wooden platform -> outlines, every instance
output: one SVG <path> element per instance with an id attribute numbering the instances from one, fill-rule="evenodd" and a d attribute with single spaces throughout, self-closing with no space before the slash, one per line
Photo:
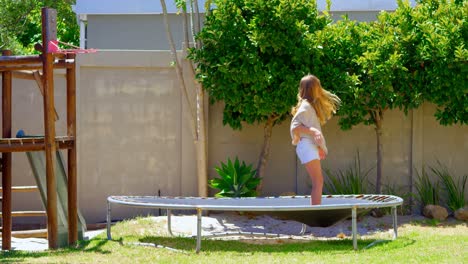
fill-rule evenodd
<path id="1" fill-rule="evenodd" d="M 40 151 L 45 150 L 45 145 L 43 137 L 32 137 L 30 138 L 26 137 L 24 138 L 0 138 L 0 152 L 21 152 L 36 151 Z M 73 148 L 74 142 L 74 137 L 70 136 L 61 136 L 59 137 L 55 137 L 55 141 L 59 149 L 69 149 Z"/>

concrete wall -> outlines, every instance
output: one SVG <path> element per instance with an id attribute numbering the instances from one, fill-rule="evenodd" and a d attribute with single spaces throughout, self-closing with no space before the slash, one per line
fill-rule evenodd
<path id="1" fill-rule="evenodd" d="M 77 93 L 78 115 L 78 174 L 79 206 L 88 222 L 105 221 L 106 197 L 110 195 L 167 195 L 197 196 L 197 186 L 195 152 L 177 79 L 173 68 L 169 67 L 170 55 L 164 51 L 100 51 L 94 54 L 79 54 L 78 59 Z M 401 195 L 407 192 L 413 167 L 421 171 L 422 165 L 435 165 L 437 160 L 448 166 L 453 175 L 460 176 L 468 172 L 468 126 L 455 125 L 447 127 L 439 125 L 433 116 L 436 107 L 430 104 L 426 104 L 406 116 L 398 110 L 385 112 L 384 120 L 383 149 L 384 165 L 383 183 L 400 189 Z M 263 141 L 263 125 L 246 125 L 242 131 L 236 131 L 222 125 L 222 103 L 217 103 L 209 107 L 209 160 L 208 169 L 210 178 L 217 176 L 214 167 L 236 156 L 247 163 L 256 165 Z M 264 195 L 278 195 L 285 192 L 308 194 L 310 189 L 307 175 L 303 167 L 298 162 L 289 137 L 289 119 L 274 128 L 270 156 L 264 181 Z M 339 130 L 336 117 L 323 127 L 330 152 L 322 166 L 334 171 L 347 169 L 352 165 L 359 149 L 362 168 L 375 168 L 376 160 L 376 144 L 374 128 L 366 126 L 358 126 L 348 131 Z M 43 134 L 42 98 L 34 82 L 15 79 L 13 83 L 13 131 L 20 129 L 32 134 Z M 14 153 L 13 158 L 13 185 L 36 185 L 24 153 Z M 57 123 L 57 135 L 65 135 L 65 80 L 63 72 L 57 72 L 55 82 L 56 107 L 61 119 Z M 14 194 L 13 210 L 42 210 L 39 194 Z M 158 213 L 157 210 L 140 210 L 116 207 L 114 219 L 130 217 L 140 214 Z M 14 221 L 43 221 L 35 219 L 14 219 Z M 370 180 L 375 181 L 375 169 L 370 174 Z"/>
<path id="2" fill-rule="evenodd" d="M 83 213 L 94 221 L 103 220 L 106 206 L 105 201 L 108 195 L 184 195 L 191 196 L 196 195 L 196 179 L 193 146 L 189 129 L 184 114 L 181 94 L 174 70 L 170 66 L 169 52 L 103 52 L 80 57 L 79 63 L 78 132 L 80 139 L 78 146 L 79 164 L 80 203 L 94 205 L 82 207 Z M 123 217 L 128 210 L 117 211 L 115 217 Z"/>

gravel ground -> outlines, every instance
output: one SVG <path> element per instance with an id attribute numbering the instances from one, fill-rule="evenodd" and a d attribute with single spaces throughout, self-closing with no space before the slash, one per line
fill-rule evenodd
<path id="1" fill-rule="evenodd" d="M 11 242 L 11 244 L 12 250 L 35 251 L 44 251 L 48 249 L 48 240 L 43 238 L 18 238 L 12 237 Z M 91 239 L 106 230 L 102 229 L 100 230 L 87 231 L 85 234 L 85 240 L 87 240 Z M 1 238 L 0 240 L 0 247 L 1 245 Z"/>

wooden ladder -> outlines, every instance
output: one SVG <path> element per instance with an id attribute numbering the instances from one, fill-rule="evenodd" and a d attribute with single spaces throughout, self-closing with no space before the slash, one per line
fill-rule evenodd
<path id="1" fill-rule="evenodd" d="M 31 237 L 40 238 L 47 238 L 47 229 L 38 229 L 36 230 L 31 230 L 13 231 L 12 234 L 13 237 L 22 238 L 27 238 Z M 46 211 L 12 211 L 11 217 L 35 217 L 46 216 Z M 38 192 L 38 187 L 36 186 L 12 186 L 12 193 L 23 193 Z M 0 194 L 3 194 L 3 189 L 4 188 L 0 187 Z M 1 223 L 2 212 L 0 212 L 0 221 Z M 0 234 L 3 229 L 0 225 Z M 2 202 L 2 196 L 0 196 L 0 202 Z M 2 172 L 0 165 L 0 173 Z M 1 157 L 0 159 L 0 163 L 1 165 Z"/>

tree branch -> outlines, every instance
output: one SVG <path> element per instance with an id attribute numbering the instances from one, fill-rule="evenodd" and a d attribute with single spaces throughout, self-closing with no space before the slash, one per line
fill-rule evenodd
<path id="1" fill-rule="evenodd" d="M 198 0 L 193 0 L 194 5 L 194 9 L 196 16 L 196 20 L 194 36 L 200 32 L 201 28 L 201 21 L 199 9 L 198 2 Z M 197 47 L 200 48 L 201 46 L 201 45 L 200 41 L 197 41 Z"/>
<path id="2" fill-rule="evenodd" d="M 174 42 L 172 34 L 170 28 L 167 16 L 167 8 L 165 0 L 160 0 L 162 7 L 163 11 L 163 15 L 165 27 L 170 46 L 171 54 L 173 60 L 175 64 L 176 73 L 180 82 L 182 89 L 183 96 L 186 102 L 189 109 L 188 110 L 190 115 L 190 119 L 192 135 L 197 139 L 196 125 L 195 121 L 196 117 L 193 111 L 188 95 L 187 89 L 183 75 L 183 72 L 181 64 L 178 59 Z"/>

